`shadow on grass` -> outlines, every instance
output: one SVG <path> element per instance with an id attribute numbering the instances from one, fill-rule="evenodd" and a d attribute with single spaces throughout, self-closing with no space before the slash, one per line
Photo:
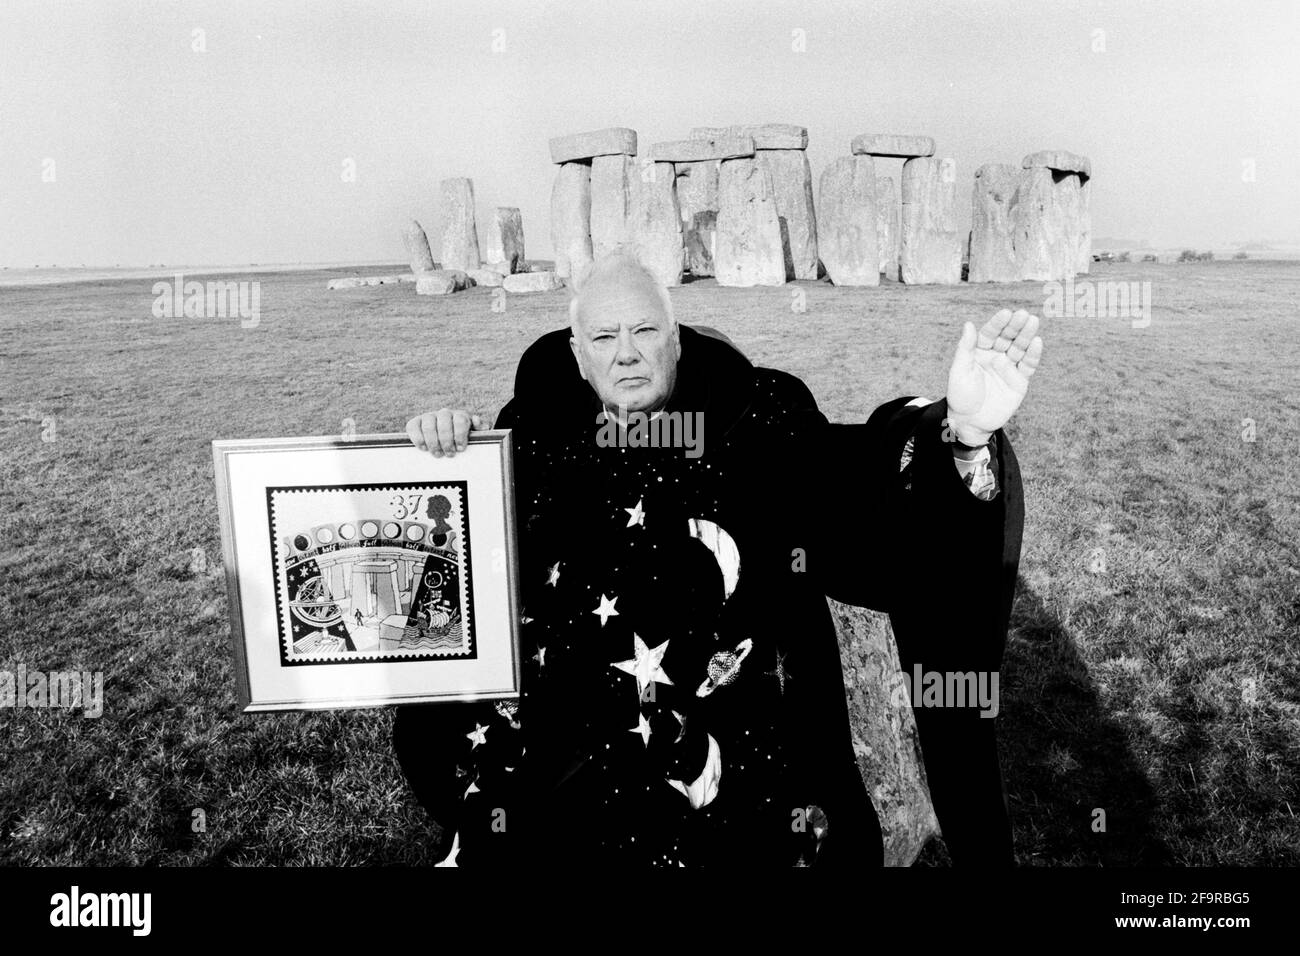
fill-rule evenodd
<path id="1" fill-rule="evenodd" d="M 1001 673 L 1002 700 L 999 741 L 1019 865 L 1168 866 L 1169 850 L 1157 835 L 1160 804 L 1123 727 L 1107 715 L 1071 636 L 1020 578 Z M 1105 832 L 1094 830 L 1097 809 L 1105 811 Z"/>

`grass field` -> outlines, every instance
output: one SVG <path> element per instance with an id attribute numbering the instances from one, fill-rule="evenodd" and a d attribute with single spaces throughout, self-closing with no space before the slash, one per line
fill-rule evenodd
<path id="1" fill-rule="evenodd" d="M 387 712 L 239 716 L 235 713 L 210 447 L 213 438 L 339 433 L 350 418 L 359 433 L 399 430 L 412 413 L 453 403 L 491 414 L 507 399 L 517 356 L 538 334 L 564 324 L 564 293 L 509 298 L 499 314 L 487 289 L 441 298 L 417 297 L 409 284 L 326 293 L 327 272 L 261 276 L 261 324 L 245 330 L 237 319 L 154 319 L 150 281 L 0 289 L 0 490 L 0 669 L 104 671 L 104 717 L 48 710 L 0 711 L 0 864 L 285 864 L 423 863 L 436 831 L 410 796 L 390 751 Z M 1091 278 L 1151 281 L 1152 323 L 1142 330 L 1119 318 L 1046 318 L 1044 363 L 1011 430 L 1024 472 L 1027 515 L 1021 581 L 1004 670 L 1000 731 L 1021 864 L 1300 864 L 1300 263 L 1245 262 L 1105 266 Z M 778 289 L 722 289 L 705 280 L 672 291 L 679 319 L 722 329 L 754 360 L 802 376 L 832 420 L 861 420 L 879 403 L 904 392 L 939 397 L 961 324 L 1008 306 L 1043 313 L 1042 285 L 838 289 L 819 282 Z M 1106 833 L 1092 832 L 1093 808 L 1106 810 Z M 791 311 L 796 287 L 806 296 L 807 312 Z M 192 830 L 194 809 L 205 811 L 206 833 Z"/>

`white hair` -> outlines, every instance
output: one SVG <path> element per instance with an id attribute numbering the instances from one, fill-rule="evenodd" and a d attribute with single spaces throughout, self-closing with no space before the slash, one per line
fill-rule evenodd
<path id="1" fill-rule="evenodd" d="M 677 324 L 668 290 L 658 279 L 652 271 L 646 267 L 637 254 L 634 247 L 623 244 L 611 252 L 590 263 L 576 276 L 571 280 L 574 292 L 569 305 L 571 333 L 578 338 L 578 316 L 584 289 L 594 282 L 599 283 L 613 278 L 621 273 L 646 282 L 655 290 L 668 323 L 669 330 L 675 333 Z"/>

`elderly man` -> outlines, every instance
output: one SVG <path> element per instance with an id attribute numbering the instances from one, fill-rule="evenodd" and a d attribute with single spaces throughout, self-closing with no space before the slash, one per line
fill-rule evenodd
<path id="1" fill-rule="evenodd" d="M 1014 586 L 1022 517 L 1017 467 L 1001 428 L 1019 406 L 1043 349 L 1035 316 L 999 312 L 978 331 L 967 322 L 958 344 L 944 401 L 898 399 L 878 408 L 864 425 L 830 425 L 803 383 L 786 373 L 754 366 L 727 340 L 677 325 L 667 293 L 631 256 L 618 253 L 592 265 L 571 301 L 571 328 L 544 335 L 519 362 L 514 393 L 495 426 L 513 429 L 526 669 L 519 702 L 398 708 L 394 748 L 416 795 L 445 830 L 445 848 L 461 865 L 527 861 L 661 865 L 873 865 L 881 861 L 881 832 L 853 754 L 838 647 L 825 596 L 891 613 L 905 670 L 990 672 L 998 668 Z M 1011 843 L 992 724 L 970 707 L 916 709 L 935 809 L 955 863 L 1010 863 Z M 479 422 L 465 411 L 445 409 L 413 418 L 406 427 L 413 443 L 437 456 L 456 454 Z"/>

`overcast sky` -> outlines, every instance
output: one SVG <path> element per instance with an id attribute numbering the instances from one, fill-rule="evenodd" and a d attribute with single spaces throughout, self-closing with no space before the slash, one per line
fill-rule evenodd
<path id="1" fill-rule="evenodd" d="M 967 207 L 974 168 L 1050 147 L 1082 152 L 1093 160 L 1093 235 L 1150 240 L 1155 245 L 1221 246 L 1258 238 L 1300 239 L 1300 5 L 1290 2 L 1036 2 L 1017 0 L 858 2 L 731 0 L 624 0 L 425 3 L 261 0 L 102 0 L 94 2 L 0 1 L 0 265 L 227 264 L 403 259 L 400 226 L 410 216 L 423 222 L 437 251 L 437 181 L 448 176 L 472 177 L 481 221 L 495 205 L 521 206 L 529 256 L 549 257 L 550 136 L 615 125 L 636 128 L 642 144 L 686 137 L 692 126 L 785 121 L 808 127 L 814 177 L 861 132 L 928 133 L 957 164 L 960 204 Z"/>

